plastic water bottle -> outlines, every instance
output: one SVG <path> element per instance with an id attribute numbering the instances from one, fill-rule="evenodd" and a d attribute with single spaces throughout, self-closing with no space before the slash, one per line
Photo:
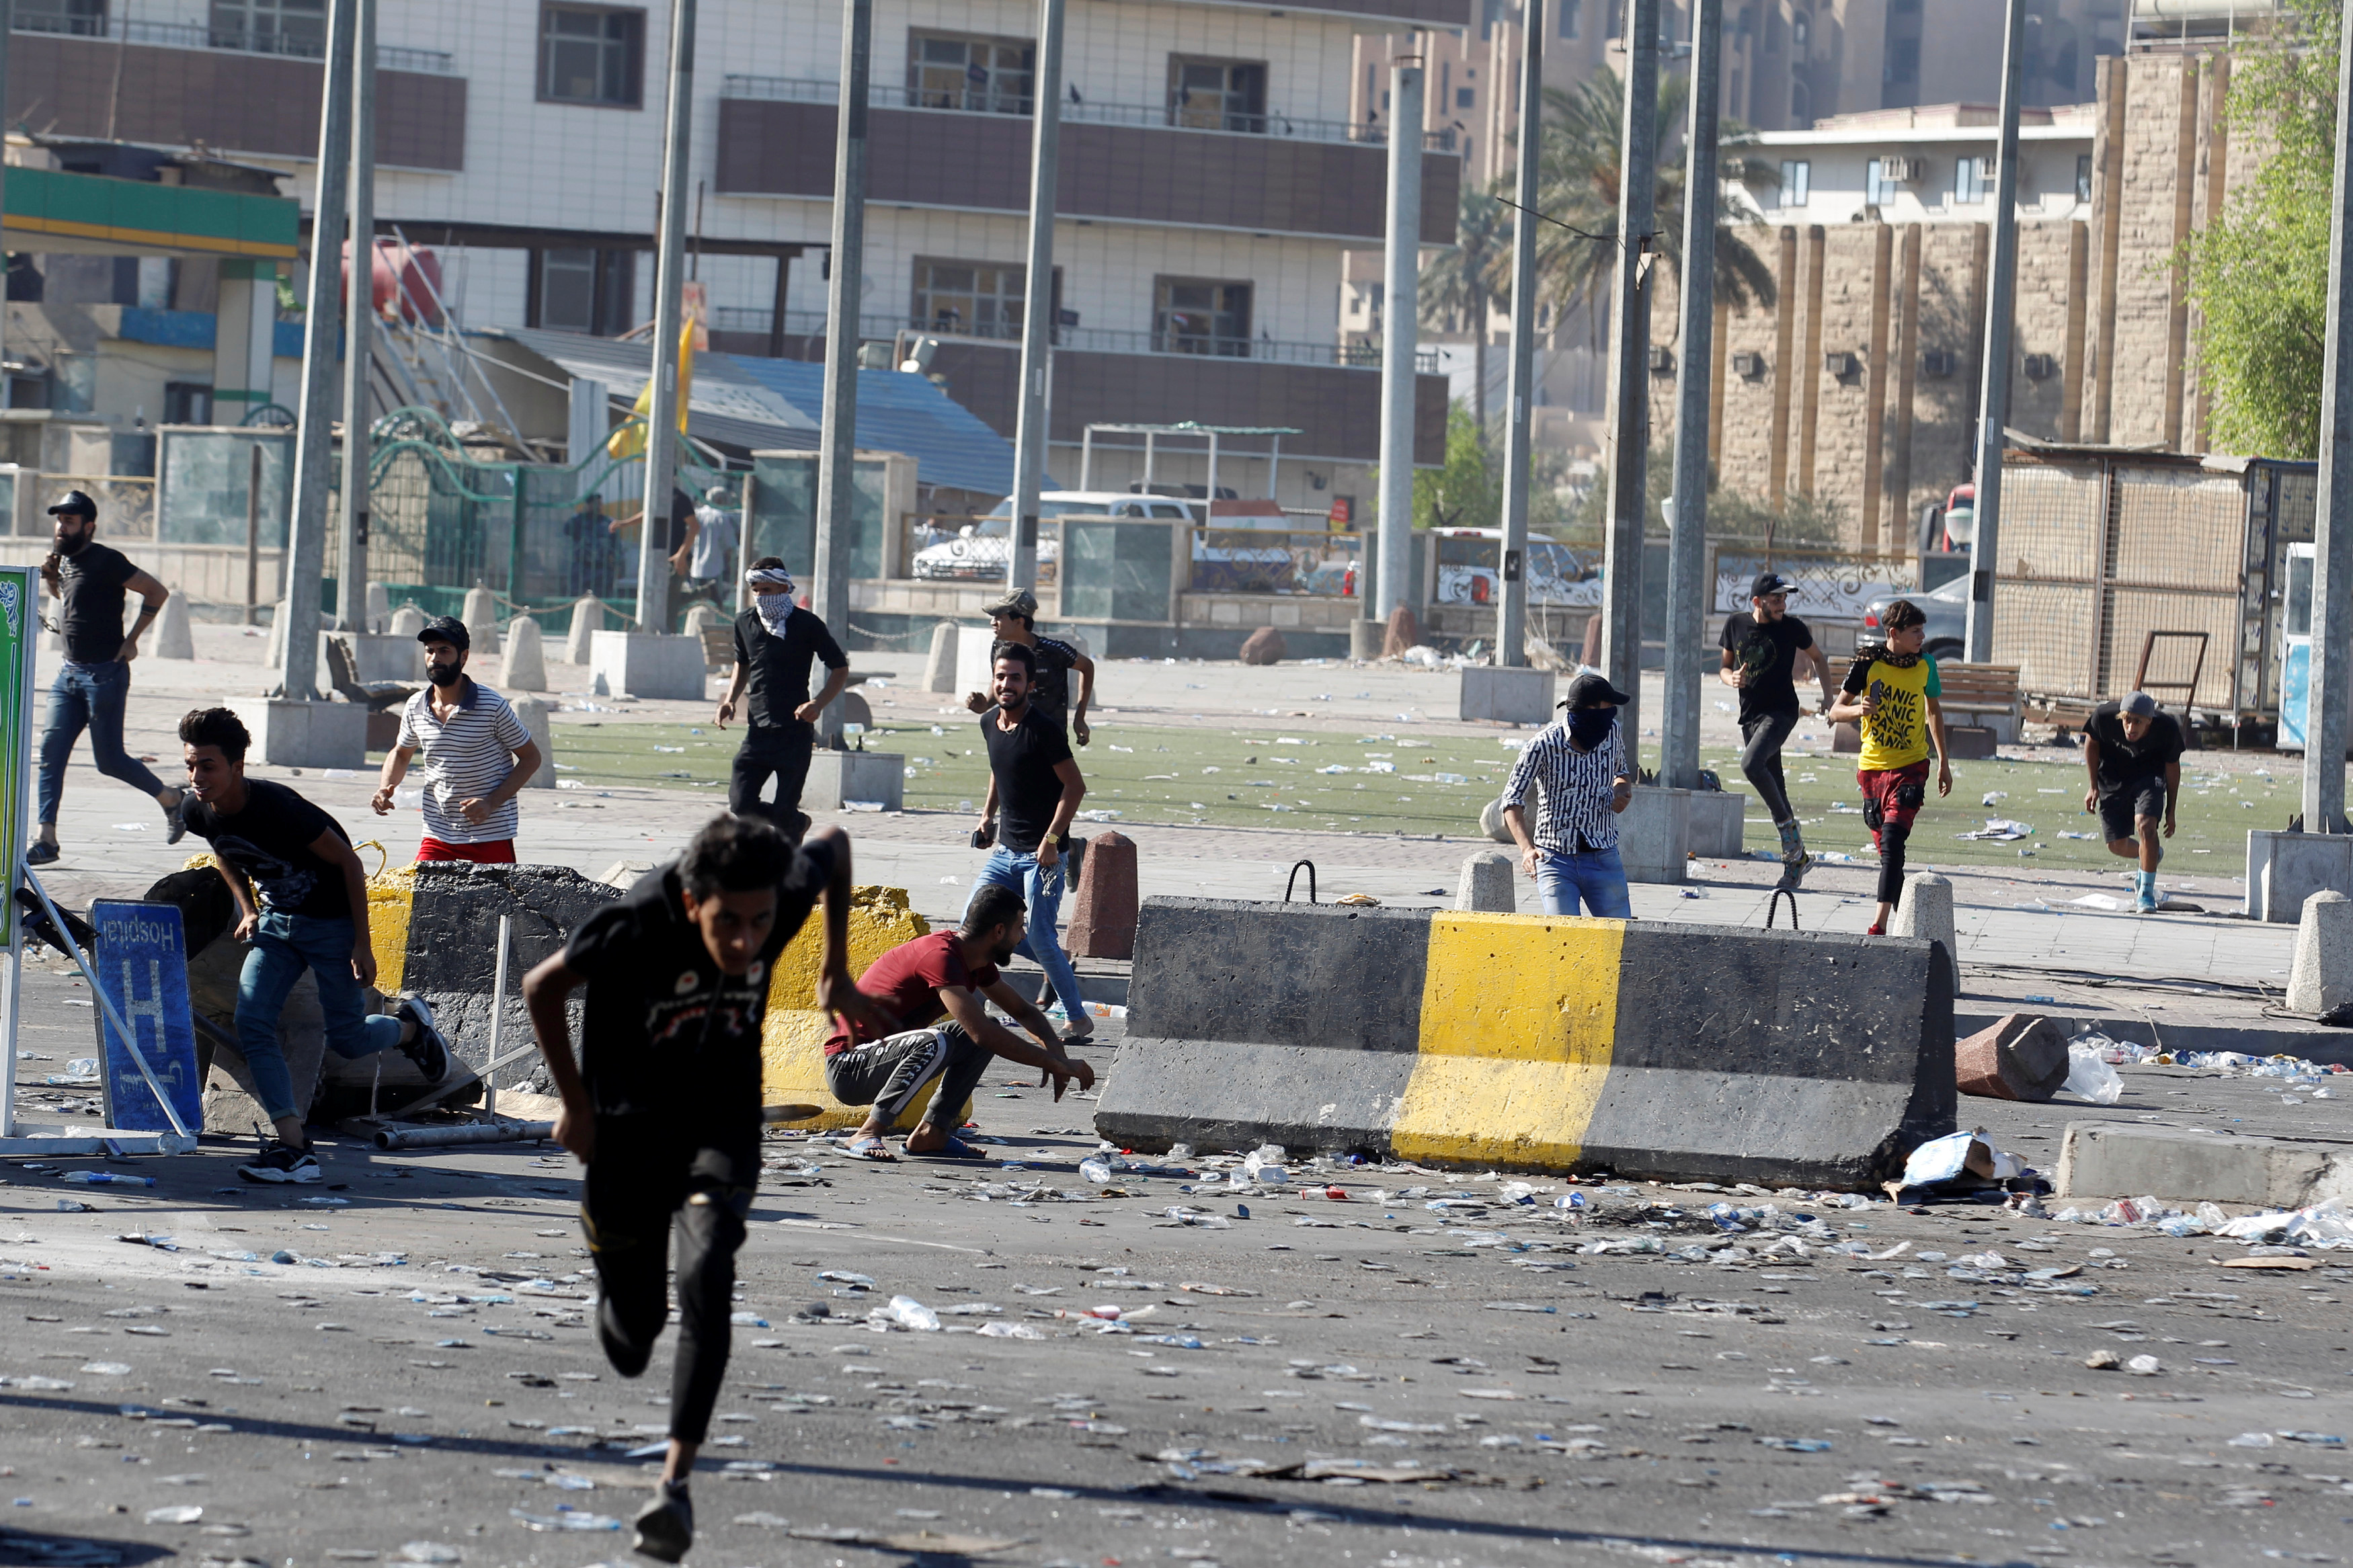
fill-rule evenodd
<path id="1" fill-rule="evenodd" d="M 117 1184 L 152 1187 L 156 1184 L 153 1177 L 105 1171 L 82 1170 L 67 1173 L 61 1179 L 66 1183 L 79 1184 Z"/>
<path id="2" fill-rule="evenodd" d="M 1090 1157 L 1080 1163 L 1079 1170 L 1083 1178 L 1091 1183 L 1098 1184 L 1109 1184 L 1113 1177 L 1113 1169 L 1106 1160 L 1098 1155 Z"/>
<path id="3" fill-rule="evenodd" d="M 891 1319 L 909 1330 L 922 1331 L 939 1331 L 942 1326 L 935 1311 L 911 1297 L 900 1295 L 892 1298 L 888 1310 Z"/>

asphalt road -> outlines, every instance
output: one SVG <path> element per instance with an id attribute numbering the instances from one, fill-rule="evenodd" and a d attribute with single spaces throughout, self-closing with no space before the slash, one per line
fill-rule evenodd
<path id="1" fill-rule="evenodd" d="M 1217 1176 L 1119 1176 L 1115 1196 L 1081 1178 L 1091 1109 L 998 1074 L 976 1102 L 996 1163 L 852 1163 L 820 1143 L 776 1138 L 742 1268 L 734 1361 L 696 1485 L 702 1564 L 1278 1563 L 1454 1565 L 1631 1560 L 1692 1564 L 2336 1562 L 2353 1525 L 2353 1351 L 2340 1266 L 2274 1273 L 2216 1266 L 2243 1247 L 1964 1207 L 1914 1214 L 1675 1188 L 1584 1186 L 1587 1210 L 1560 1211 L 1557 1182 L 1514 1204 L 1500 1182 L 1400 1169 L 1315 1171 L 1347 1198 L 1208 1187 Z M 638 1383 L 615 1376 L 588 1330 L 573 1162 L 551 1146 L 383 1154 L 328 1139 L 322 1188 L 245 1186 L 224 1143 L 175 1160 L 0 1170 L 0 1563 L 546 1564 L 621 1561 L 665 1417 L 667 1350 Z M 1702 1210 L 1716 1199 L 1819 1215 L 1829 1232 L 1718 1234 Z M 2201 1079 L 2197 1111 L 2274 1115 L 2275 1087 Z M 865 1320 L 902 1294 L 941 1313 L 942 1331 L 877 1331 Z M 2121 1116 L 2160 1114 L 2176 1078 L 2135 1072 Z M 68 1184 L 69 1169 L 154 1174 L 154 1188 Z M 2085 1366 L 2100 1352 L 2158 1359 L 2153 1374 Z M 1581 1253 L 1610 1237 L 1662 1253 Z M 1121 1328 L 1069 1316 L 1112 1306 Z M 2017 1109 L 2061 1123 L 2078 1107 Z"/>

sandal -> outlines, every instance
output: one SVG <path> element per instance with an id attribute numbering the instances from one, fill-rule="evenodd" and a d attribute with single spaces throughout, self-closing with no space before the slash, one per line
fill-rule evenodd
<path id="1" fill-rule="evenodd" d="M 881 1163 L 894 1163 L 897 1156 L 892 1152 L 884 1139 L 872 1135 L 862 1135 L 852 1138 L 839 1147 L 849 1157 Z"/>
<path id="2" fill-rule="evenodd" d="M 909 1147 L 903 1151 L 907 1157 L 914 1159 L 972 1161 L 984 1160 L 989 1157 L 982 1151 L 952 1135 L 940 1149 L 926 1151 L 915 1151 Z"/>

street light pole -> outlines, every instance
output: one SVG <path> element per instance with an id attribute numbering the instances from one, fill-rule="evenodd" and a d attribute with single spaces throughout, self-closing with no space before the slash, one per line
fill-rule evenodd
<path id="1" fill-rule="evenodd" d="M 343 318 L 345 341 L 341 393 L 344 428 L 336 625 L 346 631 L 365 632 L 370 458 L 370 371 L 374 321 L 373 275 L 375 258 L 373 183 L 375 138 L 377 0 L 352 0 L 355 8 L 349 175 L 349 259 Z"/>
<path id="2" fill-rule="evenodd" d="M 1975 448 L 1975 492 L 1969 606 L 1966 629 L 1966 658 L 1972 663 L 1989 662 L 1994 657 L 1993 601 L 1998 552 L 2003 435 L 2010 398 L 2017 264 L 2017 187 L 2025 0 L 2008 0 L 2000 122 L 1978 434 Z"/>
<path id="3" fill-rule="evenodd" d="M 1714 280 L 1718 191 L 1717 157 L 1723 0 L 1695 0 L 1693 15 L 1693 61 L 1687 135 L 1673 481 L 1673 514 L 1671 520 L 1662 733 L 1662 784 L 1686 790 L 1698 787 L 1704 624 L 1706 610 L 1705 543 L 1708 506 L 1711 383 L 1714 366 Z"/>
<path id="4" fill-rule="evenodd" d="M 1009 588 L 1033 587 L 1036 583 L 1040 491 L 1050 448 L 1050 386 L 1053 337 L 1057 329 L 1052 278 L 1054 223 L 1059 163 L 1059 123 L 1065 0 L 1039 0 L 1039 33 L 1032 92 L 1033 145 L 1014 487 L 1007 582 Z"/>
<path id="5" fill-rule="evenodd" d="M 635 616 L 639 632 L 669 632 L 669 530 L 678 449 L 679 342 L 682 329 L 685 232 L 697 0 L 673 0 L 670 43 L 670 78 L 666 116 L 649 420 L 645 439 L 645 488 L 639 531 L 639 556 Z"/>
<path id="6" fill-rule="evenodd" d="M 2319 466 L 2312 607 L 2312 653 L 2307 714 L 2307 743 L 2303 787 L 2303 819 L 2306 832 L 2335 833 L 2344 817 L 2348 683 L 2353 681 L 2353 604 L 2348 604 L 2348 589 L 2353 589 L 2353 340 L 2347 332 L 2348 307 L 2353 301 L 2353 271 L 2348 271 L 2348 249 L 2353 249 L 2353 188 L 2348 188 L 2348 167 L 2353 167 L 2353 29 L 2346 30 L 2340 60 L 2336 165 L 2333 181 L 2323 399 L 2327 419 Z"/>
<path id="7" fill-rule="evenodd" d="M 1519 85 L 1513 279 L 1510 307 L 1512 335 L 1508 378 L 1508 418 L 1504 458 L 1504 497 L 1503 509 L 1496 660 L 1504 668 L 1526 665 L 1528 510 L 1531 478 L 1536 268 L 1536 241 L 1545 0 L 1524 0 L 1522 64 Z M 1483 284 L 1473 284 L 1480 298 L 1472 328 L 1483 335 L 1486 327 Z"/>
<path id="8" fill-rule="evenodd" d="M 1381 422 L 1380 426 L 1377 618 L 1385 618 L 1410 598 L 1419 231 L 1421 219 L 1424 71 L 1421 56 L 1397 56 L 1391 72 L 1383 315 Z"/>
<path id="9" fill-rule="evenodd" d="M 315 700 L 321 582 L 323 576 L 325 536 L 332 510 L 328 475 L 332 435 L 329 413 L 337 352 L 336 315 L 340 287 L 338 251 L 345 226 L 355 0 L 329 0 L 310 268 L 306 295 L 304 352 L 289 533 L 283 558 L 281 611 L 286 616 L 282 690 L 289 700 Z"/>
<path id="10" fill-rule="evenodd" d="M 1609 424 L 1611 427 L 1604 586 L 1603 669 L 1612 685 L 1639 700 L 1641 657 L 1641 584 L 1647 478 L 1650 271 L 1655 240 L 1655 119 L 1658 85 L 1658 0 L 1628 0 L 1626 28 L 1628 60 L 1621 138 L 1618 248 L 1612 322 Z M 1638 733 L 1634 703 L 1620 714 L 1630 746 Z"/>
<path id="11" fill-rule="evenodd" d="M 854 475 L 864 215 L 867 182 L 868 106 L 872 25 L 871 0 L 844 0 L 824 376 L 811 608 L 839 637 L 847 633 L 849 569 L 853 540 Z M 839 704 L 831 704 L 819 722 L 827 736 L 838 733 Z"/>

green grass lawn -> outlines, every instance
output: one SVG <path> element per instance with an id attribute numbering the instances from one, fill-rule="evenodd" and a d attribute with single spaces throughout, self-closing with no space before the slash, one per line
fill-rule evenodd
<path id="1" fill-rule="evenodd" d="M 1400 731 L 1308 734 L 1280 730 L 1154 729 L 1112 722 L 1096 724 L 1092 744 L 1077 752 L 1090 788 L 1084 806 L 1089 821 L 1286 827 L 1314 831 L 1462 835 L 1475 832 L 1480 807 L 1503 786 L 1517 752 L 1497 737 L 1419 738 Z M 2049 763 L 1999 760 L 1957 763 L 1953 795 L 1931 801 L 1913 836 L 1915 864 L 2124 869 L 2096 839 L 2097 823 L 2082 811 L 2083 771 L 2077 757 L 2054 751 Z M 554 730 L 561 779 L 587 786 L 626 784 L 723 792 L 741 729 L 630 723 L 564 723 Z M 2168 871 L 2231 876 L 2240 868 L 2248 826 L 2282 827 L 2295 806 L 2292 763 L 2273 777 L 2204 771 L 2190 753 Z M 866 736 L 867 746 L 906 757 L 905 802 L 909 809 L 976 812 L 987 788 L 987 760 L 976 720 L 937 725 L 886 721 Z M 1851 757 L 1788 754 L 1785 763 L 1810 847 L 1867 854 Z M 1994 816 L 2031 825 L 2031 837 L 2013 843 L 1957 840 Z M 1747 793 L 1733 752 L 1714 750 L 1702 757 L 1732 788 Z M 1752 798 L 1746 842 L 1756 850 L 1776 843 Z M 1657 765 L 1655 745 L 1643 748 L 1644 766 Z"/>

